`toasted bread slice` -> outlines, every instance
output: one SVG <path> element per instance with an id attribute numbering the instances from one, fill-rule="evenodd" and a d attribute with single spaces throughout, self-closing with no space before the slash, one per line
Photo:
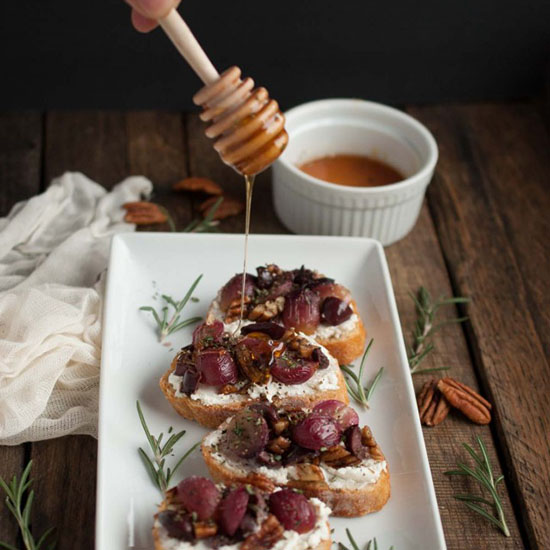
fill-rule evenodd
<path id="1" fill-rule="evenodd" d="M 290 530 L 283 531 L 282 536 L 271 545 L 260 544 L 245 540 L 235 543 L 238 549 L 242 548 L 260 547 L 269 550 L 284 550 L 297 545 L 305 550 L 330 550 L 332 546 L 331 533 L 328 517 L 331 509 L 318 499 L 311 499 L 315 511 L 317 520 L 313 529 L 303 534 Z M 199 539 L 194 542 L 189 542 L 171 537 L 159 519 L 159 514 L 168 510 L 177 510 L 178 506 L 175 496 L 174 489 L 166 493 L 165 499 L 160 505 L 156 515 L 153 527 L 154 550 L 170 550 L 176 547 L 181 550 L 192 550 L 197 547 L 205 548 L 204 540 Z M 261 533 L 262 528 L 267 528 L 270 521 L 280 525 L 274 516 L 270 514 L 260 526 L 258 533 Z M 302 546 L 302 540 L 307 540 L 307 544 Z"/>
<path id="2" fill-rule="evenodd" d="M 384 456 L 377 446 L 376 459 L 369 457 L 356 466 L 350 466 L 337 469 L 322 463 L 318 465 L 309 463 L 304 463 L 276 468 L 270 468 L 261 465 L 253 459 L 235 459 L 224 454 L 218 447 L 218 442 L 230 420 L 228 420 L 215 431 L 207 435 L 202 442 L 201 449 L 205 462 L 213 479 L 226 484 L 235 483 L 248 483 L 269 491 L 276 487 L 287 487 L 301 490 L 306 497 L 319 499 L 329 506 L 334 516 L 353 517 L 360 516 L 378 511 L 385 505 L 390 496 L 390 478 L 388 466 Z"/>
<path id="3" fill-rule="evenodd" d="M 267 399 L 275 404 L 277 408 L 287 410 L 301 408 L 310 408 L 316 403 L 323 400 L 334 399 L 348 403 L 349 399 L 346 388 L 344 378 L 336 360 L 325 351 L 329 361 L 329 365 L 326 369 L 320 370 L 306 383 L 293 386 L 286 386 L 270 381 L 266 387 L 254 383 L 247 394 L 218 394 L 215 389 L 199 386 L 199 390 L 190 396 L 183 394 L 177 390 L 179 378 L 174 374 L 176 358 L 172 361 L 170 368 L 163 376 L 160 381 L 160 386 L 163 392 L 178 414 L 209 428 L 216 428 L 228 418 L 247 406 Z M 264 388 L 268 392 L 268 396 L 264 392 Z"/>
<path id="4" fill-rule="evenodd" d="M 333 357 L 337 360 L 339 364 L 349 364 L 362 354 L 365 347 L 366 339 L 366 330 L 359 314 L 356 302 L 352 299 L 350 306 L 354 313 L 349 319 L 340 325 L 332 326 L 321 323 L 315 332 L 309 335 L 316 341 L 328 350 Z M 215 321 L 220 321 L 225 323 L 225 314 L 221 310 L 219 306 L 219 296 L 210 304 L 206 319 L 208 323 Z M 252 321 L 243 320 L 243 325 Z"/>

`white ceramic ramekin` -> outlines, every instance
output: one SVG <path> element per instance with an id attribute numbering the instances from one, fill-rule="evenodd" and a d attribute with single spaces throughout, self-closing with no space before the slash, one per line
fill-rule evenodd
<path id="1" fill-rule="evenodd" d="M 404 237 L 413 227 L 420 211 L 426 188 L 432 177 L 438 156 L 437 145 L 431 133 L 415 119 L 396 109 L 376 103 L 354 99 L 331 99 L 307 103 L 292 109 L 286 113 L 286 126 L 290 139 L 286 150 L 273 166 L 273 193 L 275 209 L 282 222 L 293 232 L 303 234 L 318 234 L 372 237 L 388 245 Z M 297 166 L 310 160 L 340 153 L 367 155 L 388 163 L 400 171 L 407 178 L 398 183 L 377 187 L 358 187 L 335 185 L 313 177 L 299 170 Z"/>

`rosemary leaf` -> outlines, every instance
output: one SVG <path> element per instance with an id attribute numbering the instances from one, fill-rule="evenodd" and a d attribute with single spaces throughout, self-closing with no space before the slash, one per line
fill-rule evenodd
<path id="1" fill-rule="evenodd" d="M 166 460 L 173 452 L 174 446 L 182 439 L 187 431 L 183 430 L 174 434 L 172 426 L 168 430 L 170 437 L 162 444 L 164 433 L 161 433 L 157 436 L 152 435 L 147 424 L 139 401 L 136 401 L 136 407 L 141 424 L 150 448 L 152 452 L 152 458 L 140 447 L 138 452 L 147 471 L 154 485 L 156 485 L 163 496 L 170 485 L 172 478 L 185 460 L 200 444 L 200 442 L 195 443 L 176 463 L 171 469 L 167 464 Z"/>
<path id="2" fill-rule="evenodd" d="M 432 372 L 449 369 L 444 367 L 425 369 L 420 369 L 420 364 L 430 352 L 434 350 L 434 346 L 430 339 L 436 331 L 449 324 L 461 323 L 467 320 L 469 317 L 463 316 L 441 321 L 437 323 L 434 322 L 437 311 L 442 307 L 452 305 L 468 303 L 470 298 L 462 297 L 439 298 L 435 302 L 425 287 L 422 286 L 418 289 L 417 294 L 409 293 L 415 305 L 417 316 L 413 331 L 413 343 L 409 351 L 408 357 L 411 374 L 416 374 Z"/>
<path id="3" fill-rule="evenodd" d="M 445 472 L 446 475 L 465 475 L 477 481 L 481 489 L 490 494 L 490 499 L 480 495 L 462 494 L 454 495 L 454 498 L 464 503 L 470 509 L 480 515 L 500 529 L 503 534 L 508 537 L 510 534 L 504 514 L 502 503 L 497 490 L 497 484 L 501 482 L 504 478 L 502 474 L 495 478 L 488 454 L 484 443 L 478 435 L 476 438 L 479 449 L 477 453 L 470 445 L 463 443 L 465 449 L 471 457 L 475 464 L 473 468 L 461 462 L 457 462 L 458 469 Z"/>
<path id="4" fill-rule="evenodd" d="M 30 528 L 30 520 L 32 507 L 35 495 L 34 491 L 29 489 L 32 483 L 30 476 L 32 465 L 32 459 L 25 468 L 19 479 L 14 475 L 9 484 L 0 476 L 0 488 L 6 493 L 5 505 L 13 516 L 18 526 L 23 544 L 26 550 L 39 550 L 53 532 L 52 528 L 46 530 L 36 542 Z M 0 547 L 10 550 L 17 550 L 17 548 L 5 542 L 0 542 Z M 55 542 L 51 541 L 48 547 L 52 549 L 55 547 Z"/>
<path id="5" fill-rule="evenodd" d="M 361 359 L 358 373 L 353 372 L 353 365 L 341 365 L 340 368 L 344 374 L 344 378 L 348 392 L 355 401 L 364 407 L 369 408 L 369 402 L 380 379 L 383 373 L 383 367 L 380 368 L 368 386 L 364 386 L 362 380 L 367 356 L 371 348 L 374 341 L 372 338 L 366 348 Z"/>
<path id="6" fill-rule="evenodd" d="M 161 309 L 162 317 L 152 306 L 142 306 L 138 310 L 146 311 L 151 313 L 157 325 L 157 329 L 159 337 L 159 342 L 163 342 L 167 336 L 191 324 L 201 321 L 202 317 L 194 317 L 181 321 L 180 320 L 182 312 L 203 276 L 201 273 L 196 279 L 186 293 L 183 299 L 177 301 L 172 297 L 164 294 L 160 295 L 166 304 Z M 168 318 L 168 305 L 172 308 L 173 312 L 170 318 Z"/>

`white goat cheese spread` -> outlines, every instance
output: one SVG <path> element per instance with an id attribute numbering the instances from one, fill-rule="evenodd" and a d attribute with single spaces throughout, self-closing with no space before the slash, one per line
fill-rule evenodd
<path id="1" fill-rule="evenodd" d="M 378 461 L 368 457 L 355 466 L 338 468 L 334 468 L 322 463 L 319 466 L 329 487 L 335 489 L 349 489 L 360 490 L 366 486 L 377 482 L 381 474 L 387 467 L 386 461 Z M 285 485 L 291 480 L 297 479 L 297 466 L 291 466 L 275 468 L 270 468 L 266 466 L 260 466 L 253 460 L 239 459 L 231 459 L 216 451 L 212 454 L 216 461 L 223 463 L 224 467 L 238 474 L 247 476 L 252 471 L 263 475 L 278 485 Z M 222 435 L 221 429 L 217 429 L 204 439 L 203 445 L 210 447 L 216 446 Z"/>
<path id="2" fill-rule="evenodd" d="M 264 397 L 271 402 L 275 396 L 281 397 L 296 396 L 339 389 L 339 367 L 338 363 L 325 348 L 321 346 L 309 336 L 300 333 L 301 336 L 320 348 L 329 361 L 329 365 L 324 369 L 318 369 L 309 380 L 301 384 L 285 384 L 272 379 L 266 384 L 252 384 L 248 389 L 246 394 L 220 394 L 217 387 L 207 386 L 201 383 L 189 397 L 193 400 L 199 401 L 205 405 L 220 405 Z M 172 372 L 168 379 L 175 392 L 176 398 L 184 395 L 180 390 L 182 377 Z M 238 322 L 225 325 L 225 330 L 230 333 L 236 329 Z"/>
<path id="3" fill-rule="evenodd" d="M 304 534 L 300 534 L 292 530 L 285 530 L 282 537 L 270 550 L 307 550 L 315 548 L 324 540 L 329 539 L 330 535 L 328 524 L 328 518 L 330 514 L 330 508 L 315 497 L 309 500 L 313 505 L 316 511 L 317 519 L 315 526 L 312 530 Z M 158 520 L 155 520 L 154 526 L 157 530 L 161 545 L 163 550 L 206 550 L 210 547 L 201 540 L 193 542 L 182 541 L 174 538 L 169 537 L 168 533 Z M 220 546 L 218 550 L 239 550 L 241 543 Z"/>

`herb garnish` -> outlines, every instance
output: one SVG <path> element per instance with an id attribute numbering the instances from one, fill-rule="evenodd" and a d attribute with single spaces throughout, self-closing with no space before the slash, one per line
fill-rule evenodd
<path id="1" fill-rule="evenodd" d="M 163 342 L 165 337 L 189 325 L 202 320 L 202 317 L 194 317 L 180 321 L 181 312 L 186 305 L 203 275 L 201 274 L 193 283 L 182 300 L 176 302 L 172 297 L 162 294 L 162 299 L 168 304 L 163 306 L 160 313 L 150 306 L 143 306 L 138 309 L 144 311 L 150 311 L 157 325 L 159 337 L 159 342 Z M 173 307 L 174 311 L 170 319 L 168 319 L 168 305 Z"/>
<path id="2" fill-rule="evenodd" d="M 466 506 L 492 523 L 499 528 L 506 537 L 510 537 L 510 532 L 505 519 L 502 503 L 497 491 L 498 484 L 505 478 L 503 474 L 495 478 L 485 445 L 480 437 L 476 436 L 477 442 L 480 449 L 480 454 L 476 453 L 470 445 L 463 443 L 463 446 L 473 459 L 476 465 L 473 468 L 461 462 L 457 462 L 458 469 L 445 472 L 446 475 L 456 475 L 469 476 L 478 482 L 481 487 L 485 489 L 489 493 L 490 499 L 475 495 L 465 494 L 460 494 L 454 495 L 454 498 L 463 502 Z M 494 509 L 496 517 L 480 505 L 482 504 Z"/>
<path id="3" fill-rule="evenodd" d="M 414 302 L 416 307 L 417 317 L 413 334 L 413 344 L 408 353 L 408 356 L 411 374 L 418 374 L 444 370 L 448 370 L 449 367 L 440 367 L 424 369 L 419 369 L 420 364 L 424 359 L 434 348 L 433 343 L 429 340 L 435 331 L 448 324 L 465 322 L 468 318 L 467 316 L 450 319 L 434 324 L 434 319 L 437 311 L 443 306 L 470 302 L 470 298 L 460 297 L 445 298 L 441 297 L 434 302 L 426 288 L 421 285 L 416 296 L 411 292 L 410 295 Z"/>
<path id="4" fill-rule="evenodd" d="M 220 196 L 211 207 L 206 214 L 203 219 L 198 218 L 190 222 L 183 230 L 183 232 L 192 232 L 196 233 L 205 232 L 218 232 L 218 227 L 219 221 L 213 219 L 215 214 L 222 202 L 223 202 L 224 198 Z"/>
<path id="5" fill-rule="evenodd" d="M 362 377 L 366 358 L 373 343 L 374 339 L 371 339 L 366 348 L 361 360 L 358 375 L 352 370 L 354 365 L 341 365 L 340 367 L 344 373 L 344 377 L 348 393 L 360 404 L 369 409 L 369 402 L 380 379 L 384 371 L 384 367 L 380 368 L 370 384 L 367 386 L 363 386 Z"/>
<path id="6" fill-rule="evenodd" d="M 346 528 L 346 533 L 351 544 L 352 550 L 360 550 L 360 549 L 353 536 L 348 528 Z M 378 546 L 377 539 L 373 538 L 366 543 L 365 550 L 378 550 Z M 351 550 L 341 542 L 338 545 L 338 550 Z M 388 550 L 394 550 L 393 544 Z"/>
<path id="7" fill-rule="evenodd" d="M 170 436 L 164 444 L 161 443 L 165 434 L 161 433 L 156 437 L 151 434 L 143 414 L 139 401 L 135 401 L 140 421 L 153 454 L 152 460 L 141 447 L 137 450 L 153 482 L 159 489 L 163 495 L 170 485 L 173 476 L 187 457 L 200 445 L 200 441 L 196 443 L 190 448 L 185 453 L 177 462 L 173 468 L 168 467 L 165 469 L 167 457 L 173 454 L 173 449 L 176 444 L 185 434 L 186 430 L 176 433 L 172 433 L 173 427 L 169 428 L 168 433 Z"/>
<path id="8" fill-rule="evenodd" d="M 53 528 L 46 530 L 36 542 L 30 528 L 30 518 L 32 506 L 34 499 L 34 490 L 28 490 L 33 481 L 30 477 L 30 473 L 32 465 L 32 459 L 25 468 L 19 480 L 14 475 L 9 484 L 0 477 L 0 486 L 6 494 L 5 502 L 6 506 L 17 522 L 23 543 L 26 550 L 40 550 L 53 531 Z M 0 547 L 9 550 L 18 550 L 15 546 L 4 542 L 0 542 Z M 44 547 L 51 550 L 55 547 L 55 541 L 52 541 Z"/>

